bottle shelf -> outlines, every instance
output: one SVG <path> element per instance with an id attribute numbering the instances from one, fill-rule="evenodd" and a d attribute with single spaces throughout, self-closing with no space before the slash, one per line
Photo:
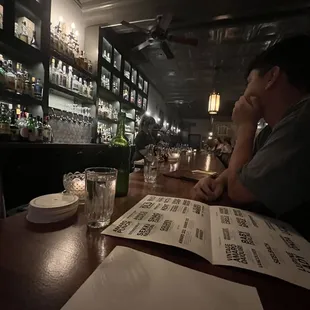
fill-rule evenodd
<path id="1" fill-rule="evenodd" d="M 98 116 L 98 121 L 103 122 L 109 123 L 112 124 L 116 124 L 119 123 L 115 120 L 109 119 L 111 118 L 107 118 L 100 116 Z"/>
<path id="2" fill-rule="evenodd" d="M 62 96 L 62 94 L 64 94 L 72 98 L 72 97 L 86 104 L 93 105 L 95 104 L 95 99 L 92 99 L 84 96 L 71 90 L 57 85 L 52 83 L 49 83 L 49 85 L 51 92 L 57 95 Z"/>
<path id="3" fill-rule="evenodd" d="M 82 75 L 88 79 L 95 81 L 97 80 L 97 76 L 81 67 L 77 65 L 76 61 L 72 58 L 57 51 L 53 49 L 51 51 L 51 56 L 57 59 L 57 60 L 61 60 L 64 63 L 70 66 L 73 66 L 71 67 L 82 74 L 80 75 Z"/>
<path id="4" fill-rule="evenodd" d="M 1 89 L 0 90 L 0 100 L 2 100 L 2 101 L 14 104 L 29 105 L 42 105 L 42 100 L 37 99 L 28 95 L 22 94 L 18 94 L 15 92 L 11 92 L 7 90 Z"/>

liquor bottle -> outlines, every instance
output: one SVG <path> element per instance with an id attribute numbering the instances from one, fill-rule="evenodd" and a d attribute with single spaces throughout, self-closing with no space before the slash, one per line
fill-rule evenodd
<path id="1" fill-rule="evenodd" d="M 90 82 L 87 90 L 87 96 L 92 99 L 93 99 L 93 84 L 94 83 Z"/>
<path id="2" fill-rule="evenodd" d="M 34 97 L 39 100 L 42 100 L 43 94 L 43 85 L 41 84 L 41 80 L 38 78 L 34 86 Z"/>
<path id="3" fill-rule="evenodd" d="M 117 152 L 120 163 L 117 168 L 118 172 L 116 190 L 116 196 L 121 197 L 127 195 L 128 191 L 129 180 L 130 164 L 130 151 L 129 144 L 125 136 L 125 127 L 126 113 L 119 113 L 118 118 L 119 119 L 117 129 L 116 136 L 112 139 L 111 144 L 112 146 L 118 148 Z"/>
<path id="4" fill-rule="evenodd" d="M 105 49 L 103 53 L 103 57 L 106 61 L 107 59 L 107 53 Z"/>
<path id="5" fill-rule="evenodd" d="M 67 70 L 66 66 L 63 66 L 63 69 L 62 82 L 60 86 L 62 86 L 66 88 L 67 86 Z"/>
<path id="6" fill-rule="evenodd" d="M 27 28 L 26 21 L 23 21 L 21 27 L 21 32 L 19 36 L 19 39 L 28 44 L 29 44 L 29 39 L 27 31 Z"/>
<path id="7" fill-rule="evenodd" d="M 15 110 L 12 110 L 11 115 L 10 129 L 11 135 L 11 140 L 12 142 L 16 142 L 19 141 L 20 138 L 19 129 L 17 125 L 17 119 Z"/>
<path id="8" fill-rule="evenodd" d="M 83 82 L 82 90 L 82 94 L 87 97 L 88 91 L 87 81 L 85 79 Z"/>
<path id="9" fill-rule="evenodd" d="M 20 140 L 25 142 L 28 141 L 28 133 L 27 120 L 26 111 L 24 108 L 23 111 L 22 111 L 19 119 L 17 124 L 19 128 L 20 138 Z"/>
<path id="10" fill-rule="evenodd" d="M 72 89 L 73 77 L 73 70 L 72 66 L 69 66 L 69 72 L 67 78 L 67 86 L 66 84 L 67 89 L 71 89 L 70 90 Z"/>
<path id="11" fill-rule="evenodd" d="M 97 144 L 101 144 L 102 142 L 102 135 L 101 128 L 99 128 L 97 136 L 97 141 L 96 142 Z"/>
<path id="12" fill-rule="evenodd" d="M 3 29 L 3 6 L 1 6 L 0 9 L 0 29 Z"/>
<path id="13" fill-rule="evenodd" d="M 62 73 L 63 75 L 62 68 L 62 61 L 58 61 L 58 63 L 56 71 L 56 80 L 55 84 L 60 86 L 62 81 L 61 82 L 62 78 Z"/>
<path id="14" fill-rule="evenodd" d="M 17 104 L 15 111 L 16 116 L 17 118 L 16 122 L 18 123 L 19 118 L 21 114 L 21 108 L 20 104 Z"/>
<path id="15" fill-rule="evenodd" d="M 37 116 L 36 127 L 36 134 L 37 142 L 43 142 L 43 127 L 42 118 L 39 117 L 41 116 Z"/>
<path id="16" fill-rule="evenodd" d="M 15 37 L 19 38 L 20 36 L 20 28 L 18 23 L 16 22 L 15 21 L 14 27 L 14 31 Z"/>
<path id="17" fill-rule="evenodd" d="M 79 78 L 78 82 L 79 84 L 79 94 L 81 94 L 82 96 L 83 92 L 83 87 L 82 78 Z"/>
<path id="18" fill-rule="evenodd" d="M 50 82 L 54 84 L 56 84 L 56 71 L 55 62 L 55 58 L 52 58 L 52 62 L 51 62 L 49 70 L 49 74 Z"/>
<path id="19" fill-rule="evenodd" d="M 88 64 L 88 70 L 91 74 L 93 70 L 93 66 L 91 61 L 89 59 Z"/>
<path id="20" fill-rule="evenodd" d="M 53 141 L 53 135 L 52 128 L 49 124 L 49 118 L 46 116 L 43 122 L 43 142 L 46 143 L 52 143 Z"/>
<path id="21" fill-rule="evenodd" d="M 38 46 L 36 38 L 36 31 L 33 31 L 33 36 L 31 40 L 31 46 L 35 48 L 38 48 Z"/>
<path id="22" fill-rule="evenodd" d="M 106 58 L 109 63 L 111 62 L 110 53 L 107 53 L 107 57 Z"/>
<path id="23" fill-rule="evenodd" d="M 4 59 L 2 54 L 0 54 L 0 86 L 1 88 L 5 86 L 5 82 L 6 72 L 4 68 Z"/>
<path id="24" fill-rule="evenodd" d="M 1 104 L 0 104 L 0 141 L 7 142 L 10 140 L 10 120 L 8 114 L 7 105 Z"/>
<path id="25" fill-rule="evenodd" d="M 24 76 L 22 70 L 22 65 L 19 63 L 18 62 L 16 68 L 15 85 L 15 89 L 18 95 L 19 94 L 23 94 L 24 88 Z"/>
<path id="26" fill-rule="evenodd" d="M 31 142 L 35 142 L 36 140 L 36 130 L 35 121 L 31 113 L 30 113 L 28 118 L 27 121 L 28 137 L 28 141 Z"/>
<path id="27" fill-rule="evenodd" d="M 83 68 L 84 64 L 85 56 L 84 57 L 84 52 L 82 51 L 80 51 L 80 54 L 78 60 L 77 58 L 77 63 L 79 67 Z"/>
<path id="28" fill-rule="evenodd" d="M 51 22 L 50 25 L 50 35 L 51 33 L 50 40 L 50 44 L 52 49 L 55 49 L 55 35 L 54 28 Z"/>
<path id="29" fill-rule="evenodd" d="M 29 73 L 25 70 L 24 73 L 24 94 L 27 95 L 32 96 L 32 86 Z"/>
<path id="30" fill-rule="evenodd" d="M 77 77 L 75 74 L 73 77 L 72 86 L 72 90 L 77 93 L 79 92 L 79 83 L 77 79 Z"/>
<path id="31" fill-rule="evenodd" d="M 88 59 L 87 59 L 84 51 L 84 61 L 83 66 L 84 70 L 88 71 Z"/>
<path id="32" fill-rule="evenodd" d="M 11 60 L 8 60 L 8 67 L 5 78 L 5 87 L 8 91 L 13 92 L 15 92 L 15 80 L 16 76 L 13 70 L 13 65 Z"/>

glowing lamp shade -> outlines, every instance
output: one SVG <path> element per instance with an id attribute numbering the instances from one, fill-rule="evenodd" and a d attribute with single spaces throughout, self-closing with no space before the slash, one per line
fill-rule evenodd
<path id="1" fill-rule="evenodd" d="M 217 114 L 219 112 L 220 104 L 220 94 L 214 92 L 209 96 L 208 113 L 211 114 Z"/>

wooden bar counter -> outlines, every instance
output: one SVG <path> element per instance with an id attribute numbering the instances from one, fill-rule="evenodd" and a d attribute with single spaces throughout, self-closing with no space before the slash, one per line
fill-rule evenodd
<path id="1" fill-rule="evenodd" d="M 193 269 L 229 280 L 256 287 L 265 310 L 288 309 L 310 309 L 310 291 L 293 285 L 272 277 L 257 273 L 235 268 L 210 265 L 208 261 L 192 253 L 172 247 L 148 242 L 128 240 L 100 235 L 100 231 L 88 231 L 84 217 L 81 211 L 77 216 L 65 222 L 51 225 L 36 225 L 28 223 L 25 218 L 25 212 L 0 221 L 0 309 L 47 310 L 57 310 L 61 308 L 112 250 L 118 245 L 130 247 L 168 260 Z M 147 194 L 153 194 L 189 198 L 193 183 L 160 175 L 155 186 L 143 183 L 143 174 L 139 172 L 131 173 L 129 193 L 127 197 L 116 199 L 113 221 L 119 217 Z M 206 169 L 220 172 L 224 169 L 220 162 L 214 157 L 201 154 L 194 154 L 188 157 L 183 157 L 179 165 L 167 165 L 162 169 L 166 171 L 178 169 Z"/>

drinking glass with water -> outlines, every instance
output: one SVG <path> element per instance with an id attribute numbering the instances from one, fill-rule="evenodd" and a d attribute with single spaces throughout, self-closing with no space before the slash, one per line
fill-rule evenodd
<path id="1" fill-rule="evenodd" d="M 157 176 L 158 170 L 158 160 L 156 156 L 155 157 L 154 145 L 149 145 L 147 148 L 148 153 L 146 155 L 144 159 L 144 181 L 147 183 L 156 183 Z"/>
<path id="2" fill-rule="evenodd" d="M 111 218 L 113 212 L 114 206 L 116 185 L 117 175 L 117 170 L 112 168 L 98 167 L 90 168 L 85 170 L 85 180 L 86 184 L 85 189 L 85 210 L 89 227 L 94 228 L 102 228 L 110 224 Z"/>

